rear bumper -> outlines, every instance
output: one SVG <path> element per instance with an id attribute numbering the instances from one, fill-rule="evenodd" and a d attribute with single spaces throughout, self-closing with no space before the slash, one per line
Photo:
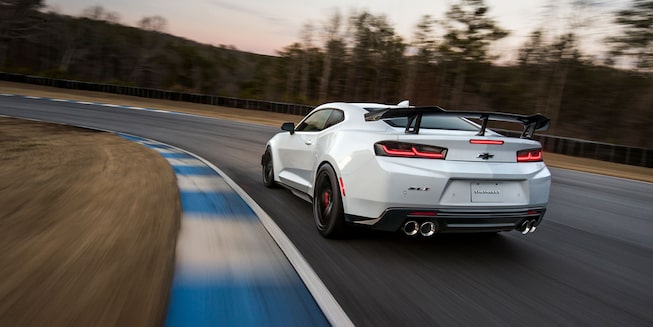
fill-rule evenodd
<path id="1" fill-rule="evenodd" d="M 365 226 L 375 230 L 388 231 L 399 231 L 407 221 L 415 221 L 419 223 L 429 221 L 435 224 L 437 233 L 493 232 L 520 229 L 523 224 L 528 221 L 534 221 L 533 226 L 538 226 L 542 220 L 546 210 L 544 207 L 530 207 L 526 208 L 500 209 L 439 209 L 417 208 L 388 208 L 379 218 L 368 218 L 351 215 L 345 215 L 348 222 Z"/>
<path id="2" fill-rule="evenodd" d="M 407 208 L 416 210 L 435 209 L 450 212 L 499 212 L 517 209 L 545 208 L 548 203 L 551 179 L 550 173 L 543 162 L 525 163 L 493 163 L 461 162 L 421 159 L 399 161 L 395 158 L 376 157 L 358 169 L 346 170 L 341 173 L 347 192 L 343 199 L 345 213 L 353 216 L 368 217 L 381 217 L 394 208 Z M 474 192 L 479 184 L 483 185 L 496 182 L 499 189 L 489 186 L 478 187 L 483 192 L 501 194 L 501 198 L 494 199 L 487 195 L 487 199 L 478 199 Z"/>

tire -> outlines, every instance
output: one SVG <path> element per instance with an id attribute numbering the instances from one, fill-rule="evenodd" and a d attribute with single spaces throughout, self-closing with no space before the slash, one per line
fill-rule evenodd
<path id="1" fill-rule="evenodd" d="M 269 146 L 265 152 L 262 158 L 261 165 L 262 163 L 262 180 L 264 185 L 269 188 L 277 188 L 278 186 L 274 179 L 274 173 L 272 156 Z"/>
<path id="2" fill-rule="evenodd" d="M 313 201 L 313 212 L 316 226 L 320 234 L 327 238 L 340 238 L 345 236 L 346 228 L 346 223 L 344 219 L 344 212 L 342 202 L 342 198 L 338 181 L 336 174 L 332 168 L 327 164 L 320 166 L 316 176 Z"/>

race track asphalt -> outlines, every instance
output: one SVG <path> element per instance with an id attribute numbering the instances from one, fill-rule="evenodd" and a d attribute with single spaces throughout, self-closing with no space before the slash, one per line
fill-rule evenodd
<path id="1" fill-rule="evenodd" d="M 427 240 L 411 239 L 397 234 L 362 232 L 355 238 L 335 241 L 321 238 L 315 230 L 310 205 L 284 189 L 268 190 L 260 182 L 260 157 L 266 141 L 279 129 L 258 125 L 182 115 L 12 97 L 0 97 L 0 114 L 105 129 L 147 137 L 191 151 L 209 160 L 239 184 L 276 222 L 301 252 L 355 324 L 363 326 L 652 326 L 653 320 L 653 184 L 552 168 L 553 180 L 551 197 L 547 215 L 536 233 L 525 236 L 515 232 L 486 237 L 463 235 L 443 235 Z"/>

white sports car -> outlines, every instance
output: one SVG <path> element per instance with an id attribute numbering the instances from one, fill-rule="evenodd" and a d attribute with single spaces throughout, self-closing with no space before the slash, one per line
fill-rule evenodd
<path id="1" fill-rule="evenodd" d="M 432 236 L 436 233 L 463 232 L 495 232 L 517 230 L 525 234 L 533 232 L 542 220 L 548 202 L 551 176 L 543 161 L 541 144 L 532 139 L 534 132 L 548 128 L 549 119 L 539 114 L 527 116 L 507 113 L 447 111 L 439 107 L 412 107 L 405 101 L 397 105 L 369 103 L 327 103 L 314 108 L 296 127 L 293 123 L 283 123 L 281 132 L 272 137 L 267 144 L 261 161 L 264 184 L 269 187 L 283 186 L 313 204 L 313 214 L 318 231 L 325 237 L 341 237 L 349 225 L 357 225 L 385 231 L 402 231 L 408 235 Z M 520 138 L 504 136 L 487 128 L 489 119 L 523 124 L 523 131 Z"/>

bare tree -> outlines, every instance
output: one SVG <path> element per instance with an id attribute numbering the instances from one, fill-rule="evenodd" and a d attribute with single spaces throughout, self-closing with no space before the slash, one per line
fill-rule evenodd
<path id="1" fill-rule="evenodd" d="M 159 54 L 162 50 L 164 45 L 164 39 L 158 34 L 164 32 L 167 27 L 167 20 L 160 16 L 149 16 L 143 18 L 138 21 L 137 26 L 147 32 L 143 33 L 143 40 L 138 47 L 137 58 L 135 62 L 134 67 L 130 75 L 130 80 L 146 87 L 153 85 L 153 80 L 155 72 L 152 63 L 153 58 Z"/>
<path id="2" fill-rule="evenodd" d="M 440 47 L 440 51 L 451 61 L 455 62 L 456 68 L 450 106 L 456 108 L 462 106 L 462 100 L 469 64 L 473 62 L 480 63 L 487 62 L 492 59 L 488 51 L 490 43 L 507 36 L 508 32 L 498 26 L 497 22 L 488 15 L 489 7 L 481 0 L 462 0 L 458 3 L 453 5 L 445 15 L 447 19 L 441 23 L 446 31 L 443 42 Z"/>
<path id="3" fill-rule="evenodd" d="M 403 68 L 405 45 L 402 38 L 397 34 L 384 15 L 375 15 L 365 11 L 352 14 L 349 20 L 353 43 L 351 51 L 351 57 L 348 66 L 349 70 L 347 80 L 348 84 L 347 89 L 350 93 L 346 96 L 357 101 L 363 100 L 386 101 L 397 100 L 400 95 L 401 76 Z"/>
<path id="4" fill-rule="evenodd" d="M 612 37 L 608 40 L 612 46 L 613 54 L 619 56 L 625 56 L 629 57 L 633 60 L 635 67 L 644 71 L 653 72 L 653 0 L 632 0 L 630 8 L 616 12 L 616 17 L 614 22 L 621 27 L 620 33 L 616 36 Z"/>
<path id="5" fill-rule="evenodd" d="M 311 22 L 304 24 L 300 34 L 302 42 L 303 50 L 303 55 L 301 65 L 300 93 L 300 95 L 304 101 L 309 100 L 309 80 L 312 61 L 311 54 L 313 47 L 314 32 L 315 28 Z"/>
<path id="6" fill-rule="evenodd" d="M 77 57 L 79 57 L 82 50 L 79 46 L 79 42 L 82 38 L 83 28 L 79 20 L 72 20 L 68 22 L 64 21 L 65 26 L 61 28 L 66 32 L 61 34 L 64 41 L 59 45 L 63 47 L 63 54 L 59 66 L 59 70 L 64 73 L 68 72 L 71 65 Z"/>
<path id="7" fill-rule="evenodd" d="M 104 7 L 97 5 L 86 8 L 82 12 L 82 17 L 88 18 L 93 20 L 104 21 L 117 24 L 120 23 L 120 15 L 115 12 L 107 11 Z"/>
<path id="8" fill-rule="evenodd" d="M 37 17 L 38 10 L 44 7 L 43 0 L 0 0 L 0 68 L 6 65 L 7 52 L 12 41 L 19 40 L 27 41 L 33 39 L 43 31 L 43 21 Z"/>
<path id="9" fill-rule="evenodd" d="M 286 101 L 294 101 L 293 97 L 297 92 L 297 87 L 300 74 L 296 68 L 300 65 L 305 55 L 304 52 L 303 47 L 300 43 L 296 42 L 286 47 L 278 53 L 282 61 L 281 68 L 281 74 L 285 75 L 285 84 L 283 88 L 284 97 Z"/>
<path id="10" fill-rule="evenodd" d="M 429 15 L 423 15 L 415 28 L 412 41 L 410 45 L 411 49 L 410 49 L 407 63 L 408 67 L 404 84 L 404 98 L 409 99 L 413 98 L 415 86 L 417 78 L 417 72 L 420 67 L 429 65 L 431 61 L 435 59 L 436 47 L 436 42 L 433 35 L 433 31 L 436 21 Z"/>
<path id="11" fill-rule="evenodd" d="M 319 98 L 319 102 L 322 103 L 327 101 L 332 72 L 333 63 L 336 58 L 337 54 L 342 53 L 342 49 L 344 48 L 344 41 L 341 34 L 342 22 L 342 16 L 339 11 L 334 11 L 323 27 L 323 37 L 325 46 L 324 53 L 324 57 L 320 81 Z"/>
<path id="12" fill-rule="evenodd" d="M 82 17 L 88 18 L 94 20 L 101 20 L 103 19 L 105 14 L 105 10 L 103 6 L 95 5 L 97 6 L 92 6 L 87 8 L 82 11 Z"/>
<path id="13" fill-rule="evenodd" d="M 543 18 L 542 27 L 532 33 L 530 39 L 520 50 L 519 57 L 521 65 L 527 70 L 535 71 L 529 78 L 531 83 L 535 84 L 534 89 L 536 102 L 534 107 L 536 111 L 546 114 L 552 121 L 551 131 L 555 131 L 559 125 L 559 118 L 565 89 L 568 83 L 570 69 L 572 65 L 579 62 L 583 56 L 580 50 L 580 36 L 592 29 L 596 18 L 596 9 L 600 3 L 592 0 L 572 0 L 565 5 L 556 0 L 550 0 L 545 7 Z"/>
<path id="14" fill-rule="evenodd" d="M 138 22 L 137 26 L 142 29 L 147 31 L 160 32 L 165 32 L 167 28 L 167 20 L 161 16 L 155 15 L 157 16 L 152 16 L 144 17 L 140 20 Z"/>
<path id="15" fill-rule="evenodd" d="M 648 128 L 653 112 L 653 0 L 632 0 L 629 9 L 621 10 L 616 13 L 615 23 L 621 26 L 621 33 L 609 40 L 612 44 L 612 50 L 614 55 L 618 56 L 629 57 L 633 62 L 636 69 L 643 73 L 648 80 L 648 92 L 645 92 L 638 101 L 637 105 L 633 108 L 641 119 L 637 122 L 644 128 Z M 644 142 L 646 133 L 638 133 L 643 143 Z"/>

